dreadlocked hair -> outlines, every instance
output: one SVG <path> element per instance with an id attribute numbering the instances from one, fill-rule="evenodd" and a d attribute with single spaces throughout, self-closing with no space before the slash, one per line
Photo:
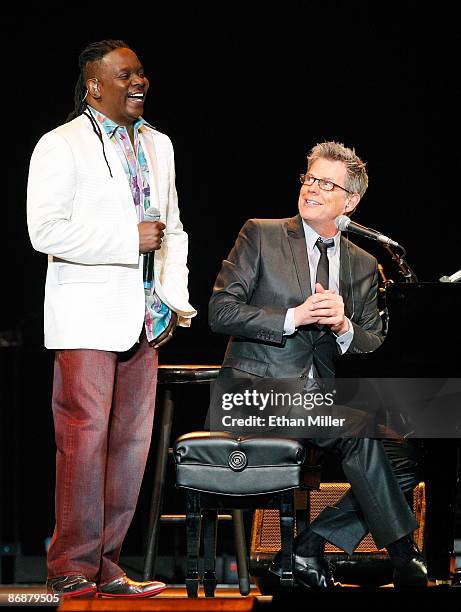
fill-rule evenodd
<path id="1" fill-rule="evenodd" d="M 128 44 L 121 40 L 115 40 L 109 39 L 89 44 L 82 52 L 79 57 L 79 65 L 80 71 L 75 88 L 74 95 L 74 110 L 67 116 L 66 123 L 81 115 L 85 115 L 91 123 L 94 131 L 101 143 L 103 154 L 105 160 L 111 176 L 113 176 L 106 155 L 101 129 L 91 113 L 87 109 L 87 101 L 86 103 L 87 90 L 86 85 L 88 64 L 102 59 L 110 52 L 116 49 L 123 48 L 131 49 Z"/>

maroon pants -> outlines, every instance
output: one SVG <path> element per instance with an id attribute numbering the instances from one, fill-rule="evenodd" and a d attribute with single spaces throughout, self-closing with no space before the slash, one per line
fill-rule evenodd
<path id="1" fill-rule="evenodd" d="M 47 559 L 49 578 L 65 574 L 82 573 L 89 579 L 102 583 L 121 576 L 124 572 L 118 565 L 121 547 L 135 510 L 150 444 L 155 405 L 155 396 L 157 377 L 157 351 L 149 346 L 143 333 L 142 340 L 126 353 L 81 349 L 56 351 L 52 402 L 57 450 L 56 471 L 56 524 Z"/>

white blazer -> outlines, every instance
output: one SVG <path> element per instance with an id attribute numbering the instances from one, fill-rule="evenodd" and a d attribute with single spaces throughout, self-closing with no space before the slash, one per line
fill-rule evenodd
<path id="1" fill-rule="evenodd" d="M 102 129 L 106 156 L 113 175 L 112 179 L 103 156 L 102 146 L 87 117 L 81 116 L 42 136 L 31 157 L 27 193 L 27 216 L 29 233 L 33 248 L 49 255 L 45 294 L 45 347 L 53 349 L 83 348 L 116 351 L 127 350 L 135 344 L 142 330 L 145 306 L 142 258 L 139 253 L 138 221 L 130 188 L 122 165 L 112 143 Z M 166 226 L 162 247 L 155 252 L 154 267 L 156 293 L 161 299 L 179 315 L 179 325 L 188 326 L 196 311 L 189 303 L 187 284 L 188 271 L 187 264 L 188 239 L 180 221 L 176 190 L 173 147 L 167 136 L 148 126 L 140 138 L 148 162 L 151 192 L 151 204 L 160 210 L 160 219 Z"/>

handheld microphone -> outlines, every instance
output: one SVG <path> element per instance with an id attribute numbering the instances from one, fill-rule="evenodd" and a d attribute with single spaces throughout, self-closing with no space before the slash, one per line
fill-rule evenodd
<path id="1" fill-rule="evenodd" d="M 353 221 L 347 215 L 341 215 L 335 218 L 335 226 L 341 231 L 349 231 L 365 237 L 374 240 L 393 246 L 403 248 L 399 244 L 388 237 L 373 229 L 367 228 Z"/>
<path id="2" fill-rule="evenodd" d="M 143 281 L 145 294 L 149 295 L 152 288 L 153 282 L 154 260 L 154 251 L 152 251 L 144 254 L 143 263 Z M 144 221 L 151 222 L 158 221 L 160 218 L 160 211 L 156 207 L 150 206 L 144 213 Z"/>

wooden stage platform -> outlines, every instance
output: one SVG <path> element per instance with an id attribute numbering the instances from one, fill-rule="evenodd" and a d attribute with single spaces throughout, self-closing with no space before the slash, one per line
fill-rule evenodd
<path id="1" fill-rule="evenodd" d="M 184 588 L 169 588 L 154 598 L 133 600 L 129 601 L 115 598 L 97 598 L 85 601 L 71 600 L 66 601 L 57 608 L 58 612 L 89 611 L 115 611 L 126 612 L 134 610 L 154 612 L 193 612 L 197 611 L 216 612 L 248 612 L 253 610 L 256 597 L 261 598 L 260 593 L 242 598 L 236 589 L 217 589 L 215 598 L 205 598 L 202 590 L 200 590 L 198 599 L 188 599 Z M 265 596 L 268 604 L 272 601 L 272 597 Z"/>
<path id="2" fill-rule="evenodd" d="M 415 591 L 396 591 L 391 586 L 369 589 L 346 586 L 327 592 L 310 591 L 298 589 L 274 596 L 262 595 L 257 588 L 252 588 L 250 595 L 244 598 L 240 595 L 236 587 L 217 587 L 215 598 L 205 598 L 201 588 L 197 599 L 189 599 L 183 586 L 172 585 L 160 594 L 152 598 L 130 600 L 114 598 L 68 599 L 59 605 L 46 605 L 34 602 L 33 598 L 41 594 L 46 596 L 44 585 L 0 585 L 0 608 L 4 606 L 16 609 L 56 610 L 58 612 L 107 612 L 133 612 L 137 611 L 162 612 L 248 612 L 289 612 L 306 611 L 308 607 L 320 605 L 321 610 L 349 609 L 352 605 L 356 611 L 365 610 L 370 611 L 370 604 L 376 610 L 384 609 L 388 610 L 400 603 L 411 601 L 413 607 L 425 604 L 426 608 L 435 610 L 441 606 L 449 612 L 458 608 L 461 595 L 461 589 L 431 584 L 427 589 Z M 8 600 L 12 594 L 29 600 L 15 603 Z"/>

